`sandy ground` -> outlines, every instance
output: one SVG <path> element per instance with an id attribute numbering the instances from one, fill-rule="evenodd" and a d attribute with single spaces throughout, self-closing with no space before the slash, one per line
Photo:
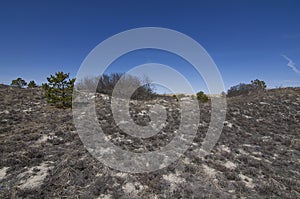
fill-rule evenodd
<path id="1" fill-rule="evenodd" d="M 47 105 L 40 89 L 23 89 L 11 88 L 1 85 L 0 90 L 0 198 L 300 198 L 300 88 L 270 90 L 264 93 L 252 94 L 248 96 L 241 96 L 228 99 L 228 106 L 227 115 L 222 134 L 218 142 L 208 156 L 199 159 L 193 150 L 200 147 L 209 124 L 210 118 L 210 103 L 201 105 L 201 119 L 197 135 L 189 150 L 178 160 L 166 168 L 154 172 L 138 174 L 124 173 L 110 168 L 95 159 L 88 153 L 76 132 L 73 123 L 71 110 L 56 109 Z M 156 103 L 160 104 L 168 108 L 168 120 L 162 131 L 148 139 L 138 139 L 125 134 L 118 129 L 112 118 L 108 97 L 97 95 L 97 111 L 99 123 L 104 130 L 108 140 L 124 149 L 135 152 L 153 151 L 166 144 L 174 137 L 174 132 L 178 127 L 178 106 L 174 100 L 155 100 L 145 103 L 137 102 L 131 103 L 131 111 L 137 123 L 143 124 L 149 122 L 147 115 L 147 108 Z"/>

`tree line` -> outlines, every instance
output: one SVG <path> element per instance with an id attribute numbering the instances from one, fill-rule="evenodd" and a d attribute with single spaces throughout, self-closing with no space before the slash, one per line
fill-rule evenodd
<path id="1" fill-rule="evenodd" d="M 138 88 L 133 94 L 131 98 L 134 99 L 150 99 L 157 95 L 154 91 L 154 89 L 149 82 L 148 78 L 140 79 L 137 77 L 129 75 L 125 75 L 124 73 L 113 73 L 111 74 L 104 74 L 100 76 L 96 77 L 87 77 L 81 80 L 77 84 L 77 88 L 80 90 L 86 90 L 111 95 L 118 81 L 122 80 L 122 84 L 134 86 L 136 88 Z M 48 103 L 55 106 L 59 108 L 67 108 L 72 106 L 72 99 L 73 91 L 76 79 L 75 78 L 69 79 L 70 74 L 62 72 L 57 72 L 53 75 L 50 75 L 47 79 L 48 82 L 43 84 L 41 86 L 45 92 L 45 95 Z M 242 95 L 246 95 L 252 92 L 257 91 L 264 91 L 267 87 L 265 82 L 256 78 L 255 80 L 252 80 L 250 84 L 243 83 L 233 86 L 227 91 L 227 96 L 225 92 L 220 93 L 222 97 L 230 97 Z M 33 88 L 40 87 L 32 80 L 28 83 L 23 79 L 19 77 L 11 82 L 11 86 L 22 88 L 26 86 L 29 88 Z M 199 91 L 195 96 L 199 101 L 204 103 L 209 101 L 209 97 L 202 91 Z M 172 95 L 178 101 L 182 96 Z"/>

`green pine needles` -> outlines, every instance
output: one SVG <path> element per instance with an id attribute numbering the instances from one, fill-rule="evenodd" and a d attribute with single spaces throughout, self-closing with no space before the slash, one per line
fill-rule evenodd
<path id="1" fill-rule="evenodd" d="M 55 75 L 50 75 L 50 77 L 47 77 L 48 83 L 43 84 L 42 87 L 45 91 L 46 98 L 48 103 L 55 106 L 55 107 L 62 108 L 67 108 L 72 106 L 72 97 L 74 85 L 76 79 L 75 78 L 71 79 L 69 79 L 69 73 L 57 72 L 56 71 Z"/>
<path id="2" fill-rule="evenodd" d="M 18 79 L 12 80 L 11 86 L 17 87 L 18 88 L 22 88 L 27 85 L 27 82 L 21 78 L 16 78 Z"/>
<path id="3" fill-rule="evenodd" d="M 33 80 L 29 82 L 27 87 L 30 88 L 36 88 L 37 87 L 37 83 L 36 85 L 35 80 L 34 82 Z"/>
<path id="4" fill-rule="evenodd" d="M 202 91 L 199 91 L 196 95 L 198 100 L 203 103 L 208 102 L 209 101 L 209 97 Z"/>

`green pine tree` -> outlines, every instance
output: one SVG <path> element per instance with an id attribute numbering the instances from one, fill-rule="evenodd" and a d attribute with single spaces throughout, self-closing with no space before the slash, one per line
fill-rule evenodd
<path id="1" fill-rule="evenodd" d="M 43 84 L 42 87 L 45 91 L 46 98 L 48 103 L 53 105 L 59 108 L 64 108 L 71 107 L 72 105 L 72 97 L 75 80 L 75 78 L 71 79 L 69 79 L 69 73 L 57 72 L 56 71 L 55 75 L 51 75 L 50 77 L 47 77 L 48 83 Z"/>
<path id="2" fill-rule="evenodd" d="M 202 91 L 201 91 L 196 94 L 197 98 L 199 101 L 204 103 L 209 101 L 209 99 L 207 95 Z"/>
<path id="3" fill-rule="evenodd" d="M 12 86 L 16 87 L 21 88 L 27 85 L 27 82 L 21 78 L 16 78 L 18 79 L 12 80 L 11 86 Z"/>
<path id="4" fill-rule="evenodd" d="M 33 80 L 29 82 L 27 87 L 30 88 L 36 88 L 37 86 L 35 82 L 35 80 L 34 82 Z"/>
<path id="5" fill-rule="evenodd" d="M 267 88 L 265 87 L 267 87 L 265 82 L 261 80 L 257 79 L 253 80 L 252 79 L 251 84 L 257 89 L 262 89 L 263 90 Z"/>

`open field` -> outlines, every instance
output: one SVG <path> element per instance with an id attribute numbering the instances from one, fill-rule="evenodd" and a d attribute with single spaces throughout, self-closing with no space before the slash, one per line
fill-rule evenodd
<path id="1" fill-rule="evenodd" d="M 59 109 L 48 106 L 41 89 L 23 89 L 13 88 L 0 85 L 0 198 L 244 198 L 300 198 L 300 88 L 275 89 L 256 94 L 228 98 L 228 107 L 226 120 L 222 134 L 217 144 L 208 156 L 199 159 L 193 150 L 199 148 L 208 127 L 210 118 L 210 103 L 200 104 L 201 118 L 197 135 L 189 150 L 176 162 L 164 169 L 150 173 L 136 174 L 123 173 L 109 168 L 95 159 L 88 153 L 76 132 L 73 122 L 71 109 Z M 159 99 L 144 103 L 135 101 L 131 103 L 132 116 L 140 124 L 147 124 L 149 118 L 142 111 L 153 104 L 158 103 L 168 108 L 168 116 L 167 125 L 156 135 L 147 139 L 134 138 L 121 132 L 114 123 L 111 113 L 108 98 L 103 95 L 97 95 L 96 98 L 99 123 L 107 136 L 113 143 L 127 150 L 136 152 L 153 151 L 166 144 L 171 140 L 178 125 L 178 115 L 179 107 L 175 100 Z"/>

